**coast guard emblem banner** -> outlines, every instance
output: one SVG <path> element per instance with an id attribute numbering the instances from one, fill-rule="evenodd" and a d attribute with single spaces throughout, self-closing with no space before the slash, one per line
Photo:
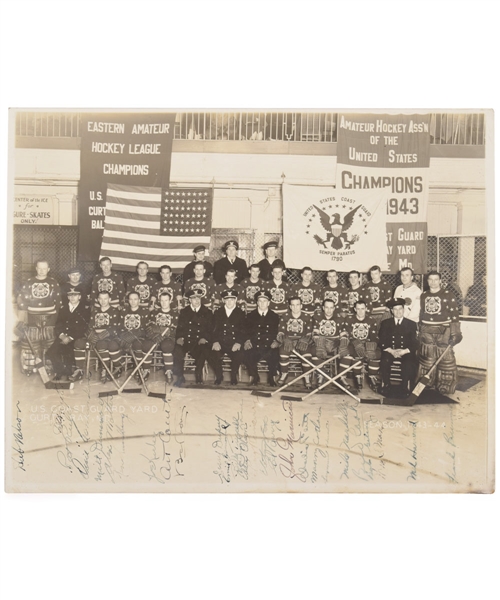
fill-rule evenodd
<path id="1" fill-rule="evenodd" d="M 378 263 L 385 264 L 387 257 L 385 226 L 386 222 L 384 195 L 381 189 L 369 190 L 355 197 L 338 193 L 334 187 L 306 186 L 283 184 L 284 245 L 284 261 L 289 268 L 301 268 L 307 265 L 316 270 L 324 270 L 335 269 L 340 271 L 359 270 L 367 270 L 372 265 Z"/>
<path id="2" fill-rule="evenodd" d="M 419 273 L 427 272 L 427 225 L 428 183 L 430 154 L 429 115 L 388 115 L 338 114 L 338 127 L 336 196 L 341 198 L 342 204 L 356 206 L 373 191 L 383 191 L 387 241 L 387 257 L 385 261 L 371 260 L 369 265 L 359 263 L 357 268 L 364 270 L 375 264 L 379 264 L 383 271 L 394 273 L 407 266 Z"/>
<path id="3" fill-rule="evenodd" d="M 91 113 L 82 115 L 81 126 L 80 176 L 78 195 L 78 226 L 79 230 L 78 261 L 98 261 L 105 221 L 106 191 L 108 184 L 168 188 L 169 183 L 173 134 L 176 114 L 171 113 Z"/>

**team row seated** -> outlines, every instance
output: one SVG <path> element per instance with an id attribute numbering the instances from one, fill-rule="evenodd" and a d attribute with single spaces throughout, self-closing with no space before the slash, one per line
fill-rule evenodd
<path id="1" fill-rule="evenodd" d="M 216 310 L 214 316 L 208 307 L 210 302 L 203 286 L 207 282 L 194 278 L 198 285 L 184 290 L 183 297 L 189 298 L 189 306 L 181 310 L 171 308 L 174 293 L 168 289 L 159 292 L 159 306 L 148 304 L 141 306 L 141 291 L 132 290 L 127 295 L 127 306 L 119 310 L 113 305 L 109 290 L 98 292 L 98 307 L 93 306 L 89 330 L 87 321 L 82 314 L 79 325 L 87 327 L 86 335 L 70 335 L 67 331 L 59 331 L 60 321 L 63 327 L 69 327 L 67 311 L 71 314 L 87 310 L 84 303 L 80 305 L 82 291 L 71 285 L 67 291 L 69 304 L 56 323 L 56 332 L 51 332 L 47 319 L 27 329 L 32 342 L 44 346 L 55 338 L 48 354 L 55 366 L 56 378 L 68 374 L 67 371 L 76 365 L 77 369 L 70 374 L 73 379 L 81 377 L 85 351 L 89 344 L 111 362 L 115 373 L 120 373 L 122 351 L 133 350 L 144 357 L 153 344 L 161 344 L 167 379 L 177 375 L 176 385 L 183 385 L 183 358 L 188 351 L 196 362 L 196 380 L 201 382 L 201 371 L 206 360 L 211 363 L 216 373 L 216 383 L 221 381 L 221 359 L 225 351 L 231 358 L 231 382 L 235 383 L 239 365 L 244 361 L 254 382 L 258 382 L 257 363 L 263 359 L 269 363 L 269 382 L 272 386 L 279 367 L 282 382 L 288 371 L 289 357 L 296 345 L 305 358 L 312 355 L 316 361 L 339 349 L 342 367 L 361 357 L 368 368 L 369 381 L 374 389 L 379 389 L 380 348 L 383 330 L 381 321 L 388 320 L 388 301 L 396 320 L 396 312 L 415 330 L 415 340 L 394 337 L 390 340 L 397 359 L 410 353 L 412 360 L 403 360 L 402 363 L 409 362 L 403 379 L 409 386 L 413 378 L 411 363 L 414 363 L 416 344 L 416 322 L 403 317 L 410 304 L 406 298 L 397 298 L 394 306 L 388 300 L 384 305 L 359 284 L 354 290 L 358 297 L 353 301 L 354 315 L 349 310 L 350 302 L 343 306 L 340 286 L 330 285 L 322 289 L 333 294 L 315 297 L 308 303 L 309 293 L 286 297 L 286 283 L 279 279 L 284 269 L 279 265 L 273 268 L 273 281 L 262 284 L 244 306 L 265 306 L 265 310 L 250 310 L 247 316 L 239 310 L 232 316 L 241 291 L 235 287 L 231 269 L 226 273 L 226 286 L 218 292 L 224 305 L 224 310 Z M 429 326 L 432 329 L 425 340 L 430 349 L 420 354 L 426 359 L 421 361 L 422 370 L 428 368 L 437 352 L 442 352 L 444 340 L 458 343 L 461 340 L 458 312 L 452 292 L 441 289 L 439 273 L 430 273 L 428 279 L 430 288 L 420 299 L 422 333 Z M 41 303 L 40 283 L 46 292 L 48 266 L 46 263 L 37 263 L 37 281 L 29 291 L 33 312 L 28 301 L 28 325 L 31 317 L 49 317 Z M 238 335 L 249 339 L 235 339 L 230 348 L 220 346 L 224 340 L 213 339 L 218 321 L 231 322 L 231 326 Z M 375 267 L 371 270 L 373 284 L 380 290 L 383 283 L 380 278 L 380 269 Z M 303 269 L 303 288 L 310 291 L 310 269 Z M 162 320 L 169 321 L 165 340 L 159 338 Z M 260 340 L 260 321 L 265 316 L 266 335 Z M 438 384 L 454 385 L 448 374 Z M 358 284 L 359 272 L 351 272 L 352 283 Z M 281 303 L 282 295 L 290 309 L 272 306 Z M 150 359 L 144 363 L 145 373 L 147 377 Z M 313 312 L 320 302 L 324 310 Z M 328 274 L 333 279 L 337 275 L 334 270 Z M 413 273 L 409 270 L 409 278 L 411 283 Z M 273 291 L 280 290 L 279 299 Z M 22 360 L 33 358 L 22 355 Z M 74 346 L 74 359 L 70 356 Z M 305 377 L 306 386 L 311 384 Z"/>

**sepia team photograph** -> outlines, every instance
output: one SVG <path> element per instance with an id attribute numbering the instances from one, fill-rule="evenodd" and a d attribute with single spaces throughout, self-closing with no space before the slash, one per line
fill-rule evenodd
<path id="1" fill-rule="evenodd" d="M 487 226 L 493 210 L 491 177 L 493 113 L 487 110 L 348 110 L 227 110 L 35 109 L 10 109 L 8 248 L 11 269 L 7 282 L 7 491 L 14 492 L 493 492 L 492 379 L 493 339 L 493 254 Z"/>

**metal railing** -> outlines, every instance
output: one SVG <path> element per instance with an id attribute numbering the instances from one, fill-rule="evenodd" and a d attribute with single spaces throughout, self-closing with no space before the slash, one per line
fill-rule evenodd
<path id="1" fill-rule="evenodd" d="M 177 114 L 173 139 L 182 140 L 272 141 L 333 143 L 337 141 L 337 113 L 331 112 L 185 112 Z M 485 127 L 484 114 L 480 113 L 460 114 L 436 113 L 431 115 L 430 130 L 431 144 L 440 145 L 448 144 L 482 146 L 485 142 Z M 61 112 L 18 112 L 16 116 L 16 135 L 31 137 L 51 137 L 76 138 L 80 137 L 80 114 Z"/>

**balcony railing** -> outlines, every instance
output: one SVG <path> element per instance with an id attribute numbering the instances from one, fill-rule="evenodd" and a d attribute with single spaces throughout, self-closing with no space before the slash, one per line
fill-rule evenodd
<path id="1" fill-rule="evenodd" d="M 187 112 L 177 114 L 173 139 L 184 140 L 270 141 L 331 143 L 337 141 L 337 113 L 327 112 L 322 113 L 294 112 Z M 436 113 L 431 115 L 430 132 L 432 144 L 470 145 L 479 146 L 484 145 L 485 133 L 484 114 L 480 113 L 457 114 L 445 113 Z M 80 137 L 80 113 L 44 112 L 18 112 L 16 116 L 16 135 L 26 137 L 49 137 L 76 138 Z"/>

